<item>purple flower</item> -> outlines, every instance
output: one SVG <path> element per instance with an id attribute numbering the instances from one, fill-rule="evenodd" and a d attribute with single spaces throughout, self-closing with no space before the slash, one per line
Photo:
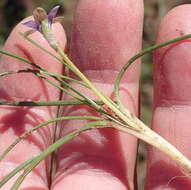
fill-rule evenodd
<path id="1" fill-rule="evenodd" d="M 57 6 L 53 8 L 48 14 L 48 16 L 46 12 L 43 8 L 41 8 L 39 7 L 35 9 L 33 13 L 34 21 L 32 20 L 28 21 L 24 23 L 23 24 L 37 31 L 41 32 L 41 25 L 42 21 L 46 20 L 47 18 L 49 26 L 51 27 L 52 24 L 56 18 L 57 13 L 59 8 L 61 7 L 59 6 Z"/>

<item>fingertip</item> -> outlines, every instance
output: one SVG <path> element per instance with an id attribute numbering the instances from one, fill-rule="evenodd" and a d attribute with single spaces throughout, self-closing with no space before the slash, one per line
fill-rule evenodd
<path id="1" fill-rule="evenodd" d="M 28 73 L 19 73 L 21 74 L 10 75 L 1 79 L 0 84 L 1 96 L 6 99 L 9 99 L 6 97 L 14 97 L 14 100 L 23 100 L 23 98 L 26 100 L 40 100 L 47 99 L 45 100 L 57 99 L 59 95 L 57 90 L 50 85 L 45 85 L 35 76 Z M 19 34 L 19 32 L 23 33 L 31 29 L 26 26 L 23 23 L 32 19 L 32 17 L 28 17 L 19 23 L 13 30 L 5 43 L 4 50 L 11 53 L 29 60 L 52 73 L 62 73 L 63 69 L 63 65 L 58 62 L 55 58 L 45 52 L 28 41 Z M 12 70 L 17 70 L 29 68 L 33 68 L 30 65 L 13 58 L 6 56 L 1 57 L 0 71 L 4 72 Z M 64 49 L 66 44 L 66 36 L 64 30 L 61 25 L 57 23 L 58 24 L 53 24 L 53 32 L 56 39 L 62 48 Z M 40 32 L 37 31 L 29 36 L 29 37 L 37 43 L 54 54 L 56 54 L 55 50 L 53 50 Z M 30 87 L 29 89 L 28 82 L 30 82 Z"/>
<path id="2" fill-rule="evenodd" d="M 191 14 L 190 12 L 191 8 L 191 4 L 185 4 L 176 7 L 169 11 L 163 19 L 160 25 L 159 31 L 157 39 L 157 42 L 164 41 L 168 40 L 169 38 L 176 37 L 183 34 L 183 33 L 188 34 L 191 32 L 191 22 L 190 24 Z"/>
<path id="3" fill-rule="evenodd" d="M 141 49 L 143 16 L 143 4 L 142 0 L 133 1 L 129 0 L 126 1 L 120 0 L 121 1 L 111 0 L 107 2 L 100 0 L 81 0 L 78 5 L 74 22 L 70 48 L 71 52 L 71 56 L 73 60 L 80 68 L 84 72 L 93 80 L 99 80 L 104 78 L 104 82 L 109 82 L 113 83 L 116 76 L 119 71 L 124 64 Z M 139 79 L 140 62 L 137 62 L 129 68 L 125 77 L 126 81 L 124 82 L 133 82 L 137 83 Z"/>
<path id="4" fill-rule="evenodd" d="M 154 104 L 156 108 L 156 106 L 176 104 L 187 104 L 191 101 L 190 94 L 191 88 L 190 84 L 191 76 L 190 78 L 191 69 L 191 65 L 189 64 L 191 60 L 190 52 L 191 46 L 190 39 L 189 39 L 175 43 L 163 48 L 157 50 L 154 55 L 154 85 L 155 97 Z M 162 22 L 160 26 L 158 35 L 157 42 L 158 43 L 164 42 L 191 33 L 191 5 L 187 4 L 187 5 L 178 6 L 169 12 L 165 17 Z"/>

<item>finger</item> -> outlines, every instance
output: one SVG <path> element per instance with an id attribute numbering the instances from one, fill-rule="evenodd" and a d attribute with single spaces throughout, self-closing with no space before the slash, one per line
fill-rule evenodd
<path id="1" fill-rule="evenodd" d="M 40 107 L 21 107 L 23 108 L 0 106 L 0 153 L 2 153 L 6 148 L 9 145 L 20 135 L 26 130 L 28 130 L 42 122 L 56 116 L 57 108 Z M 59 100 L 59 91 L 28 72 L 27 74 L 17 74 L 4 77 L 0 79 L 0 100 L 15 101 L 25 101 L 29 100 L 36 101 L 44 101 Z M 39 153 L 47 147 L 52 142 L 53 138 L 54 125 L 50 125 L 45 127 L 34 134 L 30 135 L 26 140 L 22 140 L 6 157 L 0 164 L 0 179 L 14 169 L 17 165 Z M 4 50 L 25 58 L 37 64 L 51 72 L 58 73 L 62 71 L 61 65 L 53 58 L 34 46 L 19 35 L 18 32 L 24 32 L 30 29 L 21 24 L 32 18 L 28 18 L 17 25 L 9 37 L 5 45 Z M 50 168 L 49 162 L 50 158 L 40 164 L 38 168 L 34 170 L 23 184 L 21 188 L 43 189 L 47 189 L 48 180 L 47 179 Z M 1 56 L 0 72 L 30 68 L 32 67 L 25 63 L 6 56 Z M 64 48 L 66 41 L 65 34 L 60 24 L 56 24 L 52 27 L 60 44 Z M 39 32 L 34 32 L 30 37 L 41 45 L 54 53 L 56 53 L 51 49 L 48 44 Z M 2 190 L 9 189 L 15 179 L 14 179 L 2 188 Z"/>
<path id="2" fill-rule="evenodd" d="M 108 1 L 96 0 L 80 0 L 76 14 L 72 36 L 71 47 L 71 55 L 72 59 L 86 76 L 102 91 L 109 97 L 113 98 L 113 83 L 118 72 L 131 56 L 135 55 L 140 50 L 141 45 L 143 14 L 143 2 L 140 0 L 135 1 L 129 0 L 121 0 L 117 1 L 113 0 Z M 102 130 L 94 130 L 83 134 L 76 138 L 61 149 L 58 155 L 58 163 L 57 172 L 52 187 L 55 190 L 60 190 L 64 188 L 71 190 L 99 189 L 116 189 L 120 190 L 127 189 L 133 189 L 134 185 L 134 175 L 136 151 L 136 139 L 130 135 L 119 133 L 110 129 L 104 129 Z M 139 65 L 137 61 L 128 71 L 122 84 L 121 91 L 121 97 L 131 111 L 137 114 L 138 110 L 138 91 L 139 69 Z M 64 114 L 71 115 L 91 115 L 96 113 L 85 106 L 76 106 L 65 109 Z M 64 122 L 61 131 L 62 136 L 75 129 L 80 127 L 87 122 L 77 121 Z M 75 84 L 71 84 L 86 95 L 95 98 L 90 91 Z"/>
<path id="3" fill-rule="evenodd" d="M 190 52 L 191 50 L 190 39 L 188 39 L 158 50 L 155 54 L 154 59 L 154 102 L 153 125 L 153 129 L 169 141 L 189 158 L 191 154 L 190 148 L 191 144 L 190 139 L 190 128 L 191 120 L 189 116 L 191 112 L 190 103 L 190 97 L 191 87 L 190 83 L 191 77 L 191 65 L 190 67 L 191 56 Z M 161 190 L 174 189 L 178 190 L 183 189 L 191 189 L 191 180 L 189 176 L 185 177 L 182 170 L 170 159 L 166 156 L 153 148 L 149 148 L 148 169 L 146 190 Z M 191 24 L 189 20 L 191 19 L 191 5 L 184 5 L 174 9 L 166 16 L 162 22 L 159 32 L 157 43 L 163 42 L 191 32 Z"/>

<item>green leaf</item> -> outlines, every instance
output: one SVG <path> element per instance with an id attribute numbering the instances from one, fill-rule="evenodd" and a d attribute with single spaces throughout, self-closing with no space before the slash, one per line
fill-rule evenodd
<path id="1" fill-rule="evenodd" d="M 70 133 L 61 139 L 57 141 L 52 145 L 50 146 L 43 152 L 34 158 L 28 167 L 24 170 L 23 174 L 22 174 L 18 177 L 16 181 L 12 187 L 11 190 L 18 190 L 18 189 L 26 177 L 39 163 L 56 150 L 65 144 L 70 141 L 77 136 L 81 134 L 81 133 L 94 128 L 101 128 L 108 127 L 108 122 L 106 121 L 100 121 L 96 122 L 92 122 L 87 124 L 83 127 L 82 128 L 71 133 Z"/>
<path id="2" fill-rule="evenodd" d="M 64 117 L 59 117 L 55 119 L 49 120 L 46 121 L 27 131 L 22 134 L 7 148 L 6 149 L 0 156 L 0 160 L 1 162 L 4 157 L 5 159 L 5 157 L 19 142 L 31 134 L 31 133 L 44 126 L 47 126 L 49 124 L 61 121 L 68 120 L 98 120 L 103 121 L 103 118 L 92 116 L 66 116 Z"/>

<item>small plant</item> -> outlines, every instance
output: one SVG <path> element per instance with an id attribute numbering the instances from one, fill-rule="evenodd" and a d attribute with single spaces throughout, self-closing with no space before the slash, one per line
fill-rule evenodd
<path id="1" fill-rule="evenodd" d="M 191 162 L 178 150 L 162 137 L 148 127 L 125 107 L 120 99 L 119 91 L 121 79 L 128 68 L 136 60 L 147 54 L 152 52 L 157 49 L 168 45 L 191 37 L 191 34 L 183 36 L 148 48 L 139 53 L 130 59 L 123 67 L 116 78 L 114 86 L 115 98 L 113 99 L 106 96 L 98 89 L 90 81 L 78 68 L 70 59 L 55 40 L 51 25 L 55 22 L 62 20 L 62 17 L 56 17 L 59 6 L 54 7 L 48 15 L 43 8 L 36 8 L 33 14 L 34 20 L 23 23 L 25 25 L 33 29 L 25 33 L 20 33 L 20 35 L 35 46 L 39 48 L 57 60 L 67 68 L 69 72 L 72 72 L 79 80 L 72 78 L 68 75 L 63 75 L 52 73 L 36 64 L 26 59 L 1 50 L 0 53 L 21 60 L 28 64 L 33 66 L 34 69 L 14 70 L 5 72 L 0 74 L 0 77 L 17 73 L 31 73 L 44 80 L 63 92 L 64 93 L 72 97 L 72 100 L 68 100 L 47 102 L 21 101 L 17 102 L 1 101 L 0 105 L 25 106 L 54 106 L 77 105 L 82 104 L 90 107 L 97 111 L 99 116 L 71 116 L 59 117 L 42 123 L 30 130 L 25 132 L 8 147 L 0 156 L 0 161 L 4 159 L 8 152 L 9 152 L 21 141 L 36 130 L 49 124 L 65 120 L 75 120 L 79 119 L 84 120 L 90 120 L 90 122 L 78 130 L 72 132 L 60 139 L 56 141 L 45 150 L 39 154 L 21 164 L 0 181 L 0 188 L 16 174 L 23 169 L 22 175 L 20 175 L 10 190 L 17 190 L 25 178 L 40 162 L 59 148 L 85 131 L 97 128 L 102 128 L 109 127 L 135 136 L 136 137 L 157 148 L 174 160 L 175 160 L 178 165 L 190 173 L 191 171 Z M 59 55 L 52 53 L 30 38 L 30 34 L 34 32 L 41 32 L 49 44 Z M 96 100 L 92 99 L 79 91 L 68 83 L 68 81 L 72 81 L 89 89 L 95 94 L 97 98 Z"/>

